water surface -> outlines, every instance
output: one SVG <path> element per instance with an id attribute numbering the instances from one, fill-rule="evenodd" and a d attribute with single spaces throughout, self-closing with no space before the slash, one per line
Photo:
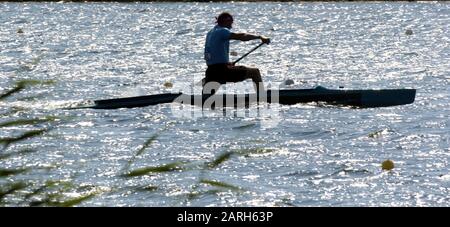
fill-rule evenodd
<path id="1" fill-rule="evenodd" d="M 417 3 L 344 3 L 106 3 L 0 3 L 0 85 L 2 93 L 14 87 L 16 82 L 25 79 L 55 82 L 50 85 L 33 85 L 1 101 L 1 122 L 50 116 L 56 117 L 58 121 L 2 127 L 0 138 L 16 136 L 29 130 L 46 128 L 51 130 L 37 137 L 10 144 L 1 151 L 4 155 L 29 148 L 37 151 L 0 159 L 1 169 L 32 168 L 26 172 L 0 178 L 4 189 L 12 182 L 24 181 L 31 184 L 27 188 L 9 195 L 1 201 L 4 206 L 24 205 L 41 200 L 46 194 L 42 192 L 23 200 L 24 194 L 42 186 L 47 180 L 71 182 L 72 188 L 63 191 L 64 198 L 73 198 L 95 191 L 96 195 L 75 205 L 82 206 L 449 206 L 450 70 L 449 42 L 450 7 L 448 3 L 421 2 Z M 417 88 L 416 101 L 410 105 L 384 108 L 362 109 L 328 106 L 314 103 L 291 106 L 252 106 L 248 109 L 233 109 L 204 111 L 167 104 L 142 108 L 110 110 L 66 110 L 61 108 L 87 100 L 101 99 L 168 92 L 176 90 L 198 93 L 200 88 L 192 85 L 201 79 L 206 67 L 202 56 L 205 34 L 214 24 L 214 17 L 225 9 L 235 15 L 234 31 L 262 34 L 272 38 L 272 43 L 259 49 L 243 60 L 241 64 L 259 67 L 267 84 L 276 87 L 287 78 L 296 81 L 290 88 L 311 88 L 318 85 L 338 89 Z M 233 41 L 230 49 L 238 54 L 231 59 L 236 59 L 257 45 L 258 41 L 242 42 Z M 174 167 L 134 177 L 123 177 L 131 170 L 147 167 L 158 167 L 176 163 Z M 227 93 L 253 90 L 250 82 L 226 86 Z M 392 159 L 396 167 L 391 171 L 381 171 L 381 161 Z M 214 165 L 210 164 L 220 156 L 226 158 Z M 164 87 L 166 81 L 175 84 L 173 88 Z"/>

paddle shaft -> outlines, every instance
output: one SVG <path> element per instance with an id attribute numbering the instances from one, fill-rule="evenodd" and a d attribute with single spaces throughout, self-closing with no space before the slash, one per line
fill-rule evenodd
<path id="1" fill-rule="evenodd" d="M 255 47 L 247 53 L 245 54 L 241 57 L 233 62 L 233 64 L 235 64 L 244 58 L 257 49 L 263 45 L 264 44 L 263 42 L 261 43 L 257 46 Z"/>

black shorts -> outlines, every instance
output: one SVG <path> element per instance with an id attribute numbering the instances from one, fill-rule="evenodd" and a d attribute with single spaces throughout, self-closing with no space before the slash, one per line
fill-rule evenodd
<path id="1" fill-rule="evenodd" d="M 240 82 L 244 80 L 249 78 L 248 75 L 248 71 L 252 69 L 244 66 L 236 66 L 229 64 L 216 64 L 214 65 L 210 65 L 207 69 L 205 75 L 205 83 L 212 82 L 217 82 L 220 84 L 224 84 L 228 82 Z"/>

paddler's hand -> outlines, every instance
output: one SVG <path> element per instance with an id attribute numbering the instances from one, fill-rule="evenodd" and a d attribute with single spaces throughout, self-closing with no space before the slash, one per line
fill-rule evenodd
<path id="1" fill-rule="evenodd" d="M 261 41 L 266 44 L 270 44 L 270 38 L 264 36 L 260 36 Z"/>

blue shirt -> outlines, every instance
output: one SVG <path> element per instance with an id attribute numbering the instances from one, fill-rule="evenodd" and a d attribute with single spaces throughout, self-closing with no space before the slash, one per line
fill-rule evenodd
<path id="1" fill-rule="evenodd" d="M 229 43 L 231 32 L 228 28 L 222 27 L 217 25 L 207 33 L 205 45 L 204 56 L 207 65 L 229 63 Z"/>

